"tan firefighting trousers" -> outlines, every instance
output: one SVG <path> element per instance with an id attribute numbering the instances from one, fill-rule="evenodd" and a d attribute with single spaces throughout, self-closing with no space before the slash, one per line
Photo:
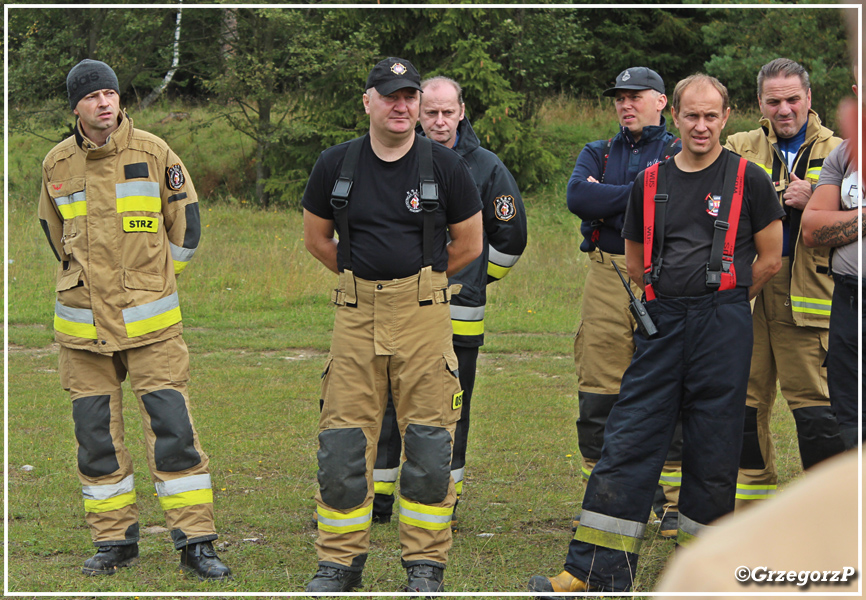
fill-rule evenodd
<path id="1" fill-rule="evenodd" d="M 585 282 L 582 299 L 581 319 L 574 345 L 575 366 L 579 381 L 579 395 L 580 415 L 578 423 L 578 434 L 583 456 L 583 475 L 587 479 L 601 455 L 603 424 L 619 393 L 622 376 L 630 363 L 634 352 L 633 332 L 637 326 L 629 311 L 629 297 L 610 260 L 614 260 L 628 282 L 624 255 L 606 253 L 596 249 L 588 254 L 589 270 Z M 677 512 L 682 477 L 680 460 L 666 460 L 659 482 L 665 494 L 664 512 Z M 638 298 L 642 293 L 639 287 L 631 281 L 632 290 Z M 581 421 L 589 421 L 588 427 L 582 426 Z M 595 435 L 585 433 L 590 428 Z"/>
<path id="2" fill-rule="evenodd" d="M 189 376 L 189 351 L 180 335 L 167 340 L 136 348 L 105 354 L 60 347 L 59 370 L 63 388 L 70 392 L 77 445 L 78 474 L 83 490 L 86 522 L 90 525 L 93 542 L 97 545 L 122 545 L 136 542 L 139 537 L 138 513 L 132 461 L 124 442 L 124 428 L 121 385 L 128 372 L 133 391 L 138 399 L 144 432 L 148 465 L 175 548 L 217 538 L 214 526 L 212 489 L 207 456 L 201 448 L 191 417 L 187 391 Z"/>
<path id="3" fill-rule="evenodd" d="M 333 298 L 337 308 L 332 345 L 323 376 L 318 459 L 319 491 L 316 496 L 318 525 L 317 551 L 320 562 L 361 570 L 369 547 L 374 494 L 373 473 L 378 439 L 390 385 L 404 447 L 400 486 L 400 535 L 404 567 L 421 562 L 445 565 L 452 540 L 450 525 L 456 494 L 450 468 L 454 429 L 461 413 L 461 392 L 453 349 L 449 305 L 450 293 L 446 274 L 426 268 L 416 275 L 389 281 L 366 281 L 344 272 Z"/>
<path id="4" fill-rule="evenodd" d="M 770 428 L 771 413 L 776 399 L 778 378 L 782 395 L 792 411 L 815 406 L 830 407 L 829 394 L 824 364 L 830 330 L 816 327 L 800 327 L 794 323 L 789 292 L 789 258 L 783 257 L 782 268 L 763 288 L 755 300 L 753 312 L 754 342 L 747 396 L 747 407 L 757 408 L 757 438 L 765 467 L 761 469 L 739 469 L 737 488 L 737 509 L 743 508 L 755 500 L 767 499 L 775 494 L 778 480 L 775 462 L 775 451 Z"/>

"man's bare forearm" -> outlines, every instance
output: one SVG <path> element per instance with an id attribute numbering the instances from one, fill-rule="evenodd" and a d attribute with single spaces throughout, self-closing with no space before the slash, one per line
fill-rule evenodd
<path id="1" fill-rule="evenodd" d="M 855 242 L 858 237 L 858 224 L 862 217 L 862 213 L 855 213 L 852 218 L 820 226 L 812 233 L 812 238 L 814 245 L 818 246 L 835 247 Z"/>

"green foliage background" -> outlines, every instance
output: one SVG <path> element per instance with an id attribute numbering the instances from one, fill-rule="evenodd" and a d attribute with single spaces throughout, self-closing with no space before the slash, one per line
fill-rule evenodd
<path id="1" fill-rule="evenodd" d="M 368 8 L 309 7 L 288 9 L 199 7 L 185 2 L 180 43 L 180 65 L 163 102 L 168 111 L 178 104 L 205 104 L 255 145 L 240 166 L 245 179 L 236 193 L 261 205 L 297 207 L 309 172 L 321 149 L 363 133 L 367 122 L 359 101 L 369 67 L 385 56 L 400 56 L 413 62 L 424 76 L 447 74 L 464 85 L 467 113 L 484 144 L 502 158 L 525 191 L 550 181 L 562 171 L 557 149 L 546 145 L 537 121 L 541 106 L 557 96 L 596 100 L 622 69 L 642 64 L 660 71 L 670 91 L 677 80 L 699 70 L 719 77 L 728 87 L 735 107 L 744 109 L 755 105 L 755 77 L 759 66 L 778 56 L 787 56 L 804 64 L 813 77 L 813 105 L 828 125 L 835 125 L 834 108 L 852 84 L 840 10 L 768 3 L 758 8 L 717 8 L 686 4 L 675 8 L 581 8 L 489 8 L 477 5 L 448 8 L 403 8 L 400 3 Z M 65 76 L 71 66 L 84 57 L 105 60 L 117 71 L 125 104 L 132 108 L 162 79 L 170 64 L 177 8 L 102 8 L 95 4 L 92 8 L 10 8 L 8 30 L 10 125 L 13 131 L 43 131 L 48 124 L 56 142 L 69 133 L 72 121 L 65 99 Z"/>

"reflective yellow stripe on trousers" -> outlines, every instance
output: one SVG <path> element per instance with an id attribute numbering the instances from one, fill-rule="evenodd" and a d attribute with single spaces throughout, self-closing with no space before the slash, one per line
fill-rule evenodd
<path id="1" fill-rule="evenodd" d="M 134 476 L 130 475 L 115 484 L 83 486 L 82 489 L 85 511 L 91 513 L 102 513 L 120 509 L 136 502 L 136 494 L 134 488 Z"/>
<path id="2" fill-rule="evenodd" d="M 574 536 L 575 540 L 613 549 L 638 554 L 640 549 L 646 529 L 646 524 L 613 517 L 589 511 L 585 509 L 581 513 L 579 525 Z"/>
<path id="3" fill-rule="evenodd" d="M 377 494 L 393 495 L 396 488 L 396 481 L 399 469 L 397 468 L 390 469 L 373 469 L 374 492 Z"/>
<path id="4" fill-rule="evenodd" d="M 162 509 L 167 510 L 209 503 L 213 503 L 211 480 L 209 473 L 179 478 L 154 484 Z"/>
<path id="5" fill-rule="evenodd" d="M 736 487 L 736 499 L 745 500 L 763 500 L 775 495 L 777 489 L 777 485 L 758 485 L 740 484 L 738 483 Z"/>
<path id="6" fill-rule="evenodd" d="M 401 497 L 400 500 L 400 522 L 419 527 L 428 530 L 439 531 L 449 528 L 453 514 L 453 507 L 437 507 L 415 503 Z"/>
<path id="7" fill-rule="evenodd" d="M 333 533 L 342 534 L 357 531 L 361 531 L 370 527 L 372 522 L 372 513 L 373 505 L 371 504 L 348 513 L 342 513 L 325 509 L 320 506 L 317 507 L 317 520 L 319 529 Z"/>

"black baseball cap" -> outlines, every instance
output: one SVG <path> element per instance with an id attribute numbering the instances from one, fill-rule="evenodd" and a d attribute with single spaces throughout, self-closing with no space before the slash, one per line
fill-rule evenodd
<path id="1" fill-rule="evenodd" d="M 379 62 L 370 72 L 367 79 L 365 89 L 375 88 L 380 95 L 388 95 L 399 89 L 410 88 L 421 90 L 421 78 L 416 68 L 407 60 L 401 58 L 389 57 Z"/>
<path id="2" fill-rule="evenodd" d="M 657 72 L 646 67 L 633 67 L 623 71 L 617 76 L 615 86 L 608 89 L 603 92 L 603 96 L 614 96 L 617 90 L 639 90 L 652 89 L 662 94 L 665 94 L 664 82 Z"/>

